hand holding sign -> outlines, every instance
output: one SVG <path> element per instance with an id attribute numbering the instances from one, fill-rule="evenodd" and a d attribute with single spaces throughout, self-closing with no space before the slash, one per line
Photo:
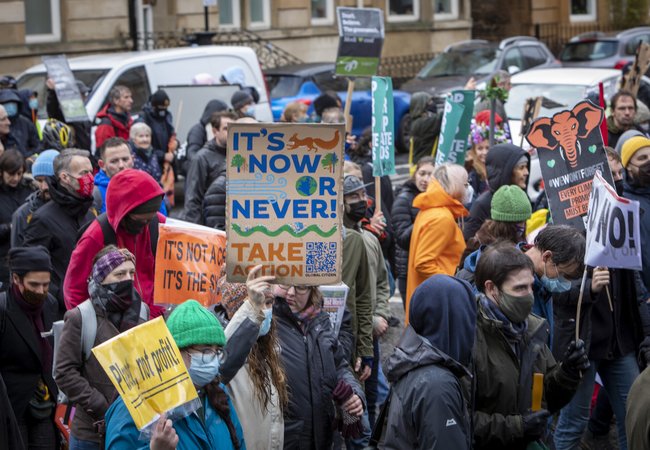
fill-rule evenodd
<path id="1" fill-rule="evenodd" d="M 175 450 L 177 446 L 179 439 L 174 428 L 171 420 L 167 419 L 166 414 L 163 414 L 158 421 L 154 429 L 150 444 L 150 450 Z"/>
<path id="2" fill-rule="evenodd" d="M 591 289 L 593 293 L 600 293 L 605 286 L 609 285 L 610 281 L 610 277 L 609 270 L 603 267 L 596 267 L 593 271 Z"/>
<path id="3" fill-rule="evenodd" d="M 260 311 L 263 307 L 266 299 L 267 293 L 271 290 L 271 286 L 270 282 L 275 280 L 275 276 L 258 276 L 263 266 L 261 265 L 257 265 L 249 272 L 246 283 L 249 298 L 254 306 Z"/>

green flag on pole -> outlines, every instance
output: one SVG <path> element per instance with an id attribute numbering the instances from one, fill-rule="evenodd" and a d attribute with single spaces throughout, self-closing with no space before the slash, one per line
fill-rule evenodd
<path id="1" fill-rule="evenodd" d="M 390 77 L 380 77 L 372 76 L 372 146 L 373 176 L 395 175 L 394 144 L 395 137 L 394 120 L 394 110 L 392 81 Z"/>
<path id="2" fill-rule="evenodd" d="M 467 145 L 474 105 L 475 91 L 465 90 L 457 90 L 452 92 L 446 100 L 439 141 L 438 148 L 436 155 L 436 164 L 441 164 L 446 162 L 458 164 L 464 164 Z"/>

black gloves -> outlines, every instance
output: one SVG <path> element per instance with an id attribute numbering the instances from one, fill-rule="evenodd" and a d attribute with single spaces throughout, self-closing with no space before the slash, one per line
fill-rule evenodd
<path id="1" fill-rule="evenodd" d="M 550 416 L 550 412 L 544 409 L 534 412 L 528 412 L 522 415 L 522 421 L 524 438 L 530 441 L 533 441 L 540 438 L 546 430 L 548 423 L 548 419 Z"/>
<path id="2" fill-rule="evenodd" d="M 562 367 L 567 374 L 575 378 L 581 378 L 581 372 L 589 368 L 590 365 L 585 347 L 584 341 L 580 339 L 577 341 L 572 341 L 568 347 L 562 364 Z"/>

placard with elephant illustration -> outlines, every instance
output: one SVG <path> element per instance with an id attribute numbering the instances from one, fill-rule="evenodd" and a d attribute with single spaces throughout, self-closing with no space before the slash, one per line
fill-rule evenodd
<path id="1" fill-rule="evenodd" d="M 604 110 L 587 100 L 577 103 L 572 109 L 559 112 L 550 117 L 542 117 L 533 122 L 526 137 L 531 146 L 537 149 L 541 171 L 552 219 L 555 224 L 566 224 L 582 229 L 586 228 L 584 222 L 587 214 L 592 181 L 596 171 L 600 171 L 608 183 L 614 184 L 604 148 L 600 127 L 604 117 Z"/>

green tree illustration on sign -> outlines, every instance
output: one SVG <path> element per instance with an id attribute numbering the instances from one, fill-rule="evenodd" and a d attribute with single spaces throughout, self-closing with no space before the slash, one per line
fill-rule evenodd
<path id="1" fill-rule="evenodd" d="M 242 155 L 238 154 L 232 158 L 231 165 L 231 167 L 236 167 L 238 172 L 239 174 L 242 168 L 245 170 L 246 168 L 246 160 Z"/>
<path id="2" fill-rule="evenodd" d="M 333 173 L 338 162 L 338 158 L 335 153 L 328 153 L 328 154 L 324 156 L 321 162 L 322 167 L 325 169 L 329 169 L 331 173 Z"/>

